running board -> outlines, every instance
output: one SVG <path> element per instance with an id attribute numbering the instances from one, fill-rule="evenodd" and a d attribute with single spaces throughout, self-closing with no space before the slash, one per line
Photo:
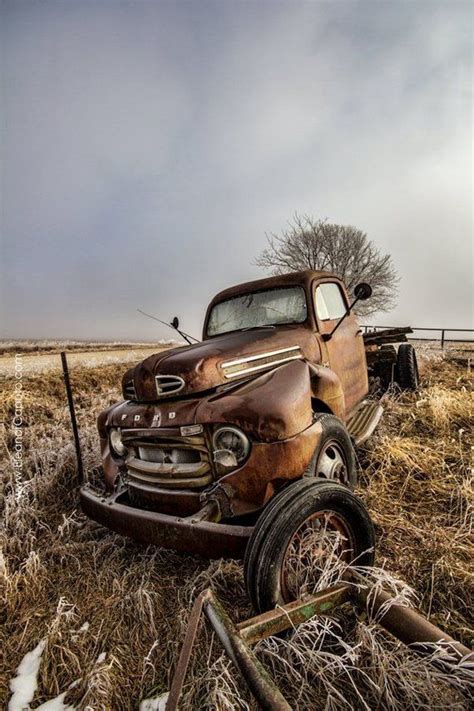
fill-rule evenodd
<path id="1" fill-rule="evenodd" d="M 363 401 L 350 417 L 347 423 L 347 428 L 353 442 L 357 446 L 363 443 L 371 436 L 378 424 L 383 412 L 382 406 L 378 402 Z"/>

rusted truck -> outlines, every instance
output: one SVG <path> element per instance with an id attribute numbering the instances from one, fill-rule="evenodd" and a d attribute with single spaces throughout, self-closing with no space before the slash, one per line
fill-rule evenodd
<path id="1" fill-rule="evenodd" d="M 405 331 L 364 334 L 353 311 L 354 304 L 371 296 L 371 287 L 364 283 L 356 287 L 352 303 L 342 281 L 329 272 L 304 271 L 245 283 L 222 291 L 213 298 L 205 315 L 202 342 L 166 350 L 143 360 L 123 376 L 123 400 L 100 414 L 98 421 L 103 465 L 101 488 L 85 485 L 81 490 L 82 509 L 93 519 L 118 532 L 159 546 L 214 557 L 242 557 L 246 550 L 246 570 L 250 595 L 257 609 L 266 609 L 277 601 L 292 599 L 290 574 L 284 575 L 285 557 L 305 526 L 330 528 L 339 535 L 350 555 L 362 564 L 371 562 L 373 555 L 373 527 L 359 499 L 350 492 L 357 483 L 355 448 L 372 434 L 383 411 L 377 399 L 369 398 L 369 378 L 385 385 L 394 380 L 404 387 L 418 387 L 418 371 L 413 346 L 405 342 L 396 349 L 392 342 L 407 341 Z"/>

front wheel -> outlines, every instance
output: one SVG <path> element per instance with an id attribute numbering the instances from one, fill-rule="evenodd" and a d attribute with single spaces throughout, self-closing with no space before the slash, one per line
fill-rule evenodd
<path id="1" fill-rule="evenodd" d="M 357 483 L 357 470 L 356 457 L 350 436 L 342 421 L 332 414 L 323 413 L 317 417 L 317 421 L 322 425 L 322 434 L 311 461 L 304 473 L 305 477 L 319 478 L 339 482 L 351 488 L 355 487 Z"/>
<path id="2" fill-rule="evenodd" d="M 338 566 L 353 564 L 360 566 L 372 565 L 374 560 L 375 533 L 370 517 L 362 501 L 345 487 L 336 483 L 315 479 L 301 479 L 287 487 L 272 499 L 258 520 L 247 547 L 244 565 L 244 572 L 248 594 L 254 608 L 259 613 L 272 609 L 278 604 L 284 604 L 316 591 L 323 575 L 326 586 L 331 583 L 331 574 L 337 577 Z"/>

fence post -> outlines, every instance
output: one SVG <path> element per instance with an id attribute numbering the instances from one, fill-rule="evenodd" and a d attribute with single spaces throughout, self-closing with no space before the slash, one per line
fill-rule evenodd
<path id="1" fill-rule="evenodd" d="M 445 329 L 442 329 L 441 334 L 441 349 L 444 350 L 445 334 Z"/>
<path id="2" fill-rule="evenodd" d="M 69 410 L 72 428 L 76 454 L 78 480 L 81 485 L 83 483 L 84 475 L 83 465 L 80 442 L 74 403 L 72 391 L 70 383 L 66 353 L 61 351 L 61 360 Z"/>

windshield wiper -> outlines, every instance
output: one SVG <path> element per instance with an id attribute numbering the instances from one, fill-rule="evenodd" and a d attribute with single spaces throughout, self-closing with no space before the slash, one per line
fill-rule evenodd
<path id="1" fill-rule="evenodd" d="M 246 327 L 241 329 L 241 331 L 247 331 L 255 329 L 265 328 L 270 329 L 274 329 L 277 327 L 274 325 L 269 324 L 265 325 L 258 325 Z"/>

